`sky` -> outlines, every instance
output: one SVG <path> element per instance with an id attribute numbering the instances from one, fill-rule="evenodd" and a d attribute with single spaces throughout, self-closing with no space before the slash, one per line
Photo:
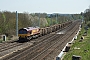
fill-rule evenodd
<path id="1" fill-rule="evenodd" d="M 90 0 L 0 0 L 0 11 L 8 11 L 15 12 L 16 11 L 20 13 L 26 12 L 31 13 L 48 13 L 48 14 L 52 13 L 56 13 L 69 14 L 77 14 L 83 12 L 87 9 L 89 8 L 90 4 Z"/>

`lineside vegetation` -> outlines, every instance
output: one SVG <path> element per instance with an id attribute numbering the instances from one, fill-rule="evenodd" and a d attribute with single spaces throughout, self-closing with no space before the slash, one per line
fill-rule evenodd
<path id="1" fill-rule="evenodd" d="M 80 42 L 81 37 L 84 33 L 85 31 L 86 33 L 86 30 L 84 29 L 86 25 L 84 24 L 82 27 L 82 29 L 80 33 L 79 34 L 78 39 L 74 41 L 74 43 L 70 49 L 70 51 L 66 53 L 66 54 L 63 60 L 72 60 L 72 56 L 74 55 L 81 56 L 81 60 L 90 60 L 90 29 L 87 30 L 87 34 L 88 35 L 84 36 L 84 40 L 83 38 L 82 42 Z M 76 48 L 77 48 L 77 49 L 76 50 Z"/>

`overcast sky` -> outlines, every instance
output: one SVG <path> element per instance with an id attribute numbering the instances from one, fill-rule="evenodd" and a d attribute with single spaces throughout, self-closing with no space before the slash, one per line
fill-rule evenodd
<path id="1" fill-rule="evenodd" d="M 5 10 L 13 12 L 13 11 L 16 12 L 14 11 L 22 12 L 37 13 L 61 13 L 65 14 L 70 13 L 70 14 L 74 13 L 78 13 L 86 11 L 84 10 L 88 8 L 89 8 L 90 2 L 90 0 L 0 0 L 0 11 L 4 11 Z"/>

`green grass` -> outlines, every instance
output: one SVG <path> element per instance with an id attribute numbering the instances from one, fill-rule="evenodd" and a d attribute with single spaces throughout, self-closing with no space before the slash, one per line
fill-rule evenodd
<path id="1" fill-rule="evenodd" d="M 88 32 L 87 35 L 88 36 L 84 36 L 84 40 L 81 42 L 79 42 L 80 39 L 82 35 L 85 31 L 83 27 L 81 31 L 79 34 L 78 38 L 75 42 L 70 49 L 70 51 L 65 54 L 67 55 L 65 55 L 63 60 L 72 60 L 72 56 L 74 55 L 81 56 L 81 60 L 90 60 L 90 29 L 86 32 Z M 75 47 L 79 48 L 81 49 L 74 49 Z"/>
<path id="2" fill-rule="evenodd" d="M 2 40 L 0 38 L 0 43 L 2 43 Z"/>

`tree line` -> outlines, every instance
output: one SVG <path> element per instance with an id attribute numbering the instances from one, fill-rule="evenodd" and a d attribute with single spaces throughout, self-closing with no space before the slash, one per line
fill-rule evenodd
<path id="1" fill-rule="evenodd" d="M 89 8 L 84 11 L 84 14 L 82 11 L 81 14 L 82 15 L 86 25 L 87 23 L 90 28 L 90 5 Z"/>
<path id="2" fill-rule="evenodd" d="M 63 14 L 65 15 L 61 14 L 54 14 L 40 13 L 33 13 L 29 14 L 28 12 L 24 12 L 22 13 L 18 13 L 18 27 L 19 29 L 22 28 L 33 26 L 33 27 L 38 26 L 42 28 L 45 27 L 50 26 L 56 24 L 62 23 L 67 21 L 72 20 L 80 19 L 81 15 L 80 17 L 80 14 Z M 15 35 L 16 33 L 15 34 L 16 31 L 16 12 L 4 11 L 0 11 L 0 34 L 1 34 Z"/>

